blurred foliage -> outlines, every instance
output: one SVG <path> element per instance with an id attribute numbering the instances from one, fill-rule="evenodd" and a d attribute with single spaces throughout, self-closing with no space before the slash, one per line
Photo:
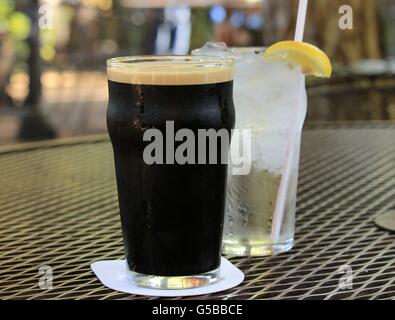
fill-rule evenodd
<path id="1" fill-rule="evenodd" d="M 2 0 L 0 3 L 0 26 L 2 30 L 6 32 L 8 36 L 9 36 L 16 40 L 25 40 L 29 36 L 31 29 L 31 23 L 29 17 L 23 13 L 15 10 L 15 0 Z"/>
<path id="2" fill-rule="evenodd" d="M 20 12 L 15 12 L 10 15 L 7 28 L 12 36 L 19 40 L 23 40 L 27 38 L 29 36 L 31 29 L 31 23 L 29 18 L 24 14 Z"/>
<path id="3" fill-rule="evenodd" d="M 50 28 L 42 28 L 40 32 L 41 47 L 40 51 L 40 55 L 43 60 L 49 62 L 55 59 L 56 57 L 56 53 L 57 33 L 57 29 L 56 24 Z M 53 19 L 58 19 L 54 17 Z"/>
<path id="4" fill-rule="evenodd" d="M 15 7 L 15 2 L 12 0 L 2 0 L 0 3 L 0 19 L 6 18 L 7 17 L 14 11 Z"/>
<path id="5" fill-rule="evenodd" d="M 0 5 L 0 31 L 5 34 L 6 40 L 13 41 L 16 53 L 18 59 L 25 60 L 29 54 L 29 48 L 24 41 L 29 35 L 31 31 L 31 23 L 29 17 L 25 14 L 21 12 L 15 10 L 15 0 L 1 0 Z"/>

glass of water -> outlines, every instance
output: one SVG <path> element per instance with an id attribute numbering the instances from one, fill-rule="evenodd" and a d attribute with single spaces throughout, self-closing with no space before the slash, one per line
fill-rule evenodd
<path id="1" fill-rule="evenodd" d="M 202 48 L 196 50 L 192 53 L 234 58 L 234 98 L 236 113 L 236 129 L 248 131 L 251 137 L 249 154 L 247 158 L 249 170 L 238 173 L 237 166 L 230 161 L 228 177 L 223 245 L 223 253 L 232 256 L 258 256 L 273 255 L 288 251 L 294 246 L 296 201 L 301 134 L 307 110 L 307 102 L 304 76 L 299 68 L 291 68 L 285 62 L 266 62 L 263 58 L 264 49 L 254 48 L 227 48 L 224 44 L 208 43 Z M 234 134 L 232 145 L 238 139 Z"/>

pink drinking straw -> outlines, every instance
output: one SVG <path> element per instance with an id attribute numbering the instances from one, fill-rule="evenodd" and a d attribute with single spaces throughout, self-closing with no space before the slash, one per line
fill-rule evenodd
<path id="1" fill-rule="evenodd" d="M 304 85 L 304 81 L 301 81 L 300 88 L 300 98 L 295 111 L 296 117 L 290 133 L 289 141 L 286 152 L 286 159 L 277 197 L 275 211 L 273 217 L 271 239 L 273 243 L 279 242 L 279 240 L 284 213 L 288 187 L 291 174 L 293 160 L 295 149 L 295 137 L 298 129 L 300 113 L 302 113 L 300 101 L 302 97 L 302 92 Z M 299 0 L 299 5 L 296 28 L 295 35 L 295 41 L 302 42 L 303 40 L 308 4 L 308 0 Z"/>

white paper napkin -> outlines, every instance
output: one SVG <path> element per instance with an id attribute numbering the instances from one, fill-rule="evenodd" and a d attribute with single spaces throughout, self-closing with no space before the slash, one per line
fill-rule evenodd
<path id="1" fill-rule="evenodd" d="M 103 285 L 113 290 L 131 294 L 148 296 L 169 297 L 191 296 L 202 295 L 219 292 L 235 287 L 244 281 L 244 274 L 239 269 L 226 259 L 222 257 L 220 272 L 220 279 L 215 283 L 202 287 L 190 289 L 174 290 L 164 290 L 143 288 L 136 285 L 127 279 L 126 268 L 126 264 L 125 260 L 115 260 L 99 261 L 92 264 L 91 268 Z"/>

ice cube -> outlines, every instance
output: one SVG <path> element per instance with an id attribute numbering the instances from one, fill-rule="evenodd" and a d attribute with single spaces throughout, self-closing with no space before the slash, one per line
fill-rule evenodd
<path id="1" fill-rule="evenodd" d="M 222 42 L 208 42 L 200 48 L 198 49 L 193 50 L 192 53 L 194 55 L 206 55 L 224 57 L 222 56 L 227 56 L 229 52 L 229 48 L 227 47 L 226 43 Z"/>

